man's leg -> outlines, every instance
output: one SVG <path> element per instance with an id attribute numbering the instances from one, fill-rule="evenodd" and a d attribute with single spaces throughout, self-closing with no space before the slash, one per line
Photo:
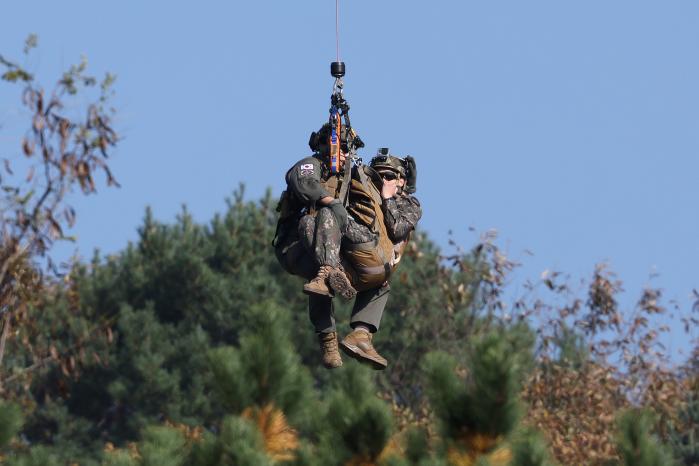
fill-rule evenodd
<path id="1" fill-rule="evenodd" d="M 372 343 L 372 336 L 379 328 L 383 312 L 389 296 L 390 286 L 386 286 L 358 293 L 352 312 L 350 325 L 354 330 L 342 340 L 341 347 L 345 353 L 361 362 L 371 364 L 373 368 L 381 370 L 387 368 L 387 360 L 376 351 Z"/>
<path id="2" fill-rule="evenodd" d="M 304 286 L 304 293 L 309 294 L 315 294 L 323 296 L 331 296 L 339 293 L 344 299 L 350 299 L 354 297 L 356 292 L 342 270 L 340 262 L 340 251 L 342 236 L 337 219 L 330 208 L 320 208 L 315 217 L 315 222 L 311 221 L 312 217 L 304 215 L 299 225 L 300 232 L 303 238 L 303 242 L 312 254 L 319 266 L 317 276 Z"/>
<path id="3" fill-rule="evenodd" d="M 313 245 L 314 256 L 319 264 L 337 268 L 340 264 L 340 253 L 342 234 L 335 216 L 330 208 L 325 207 L 319 209 L 316 216 L 316 224 Z"/>
<path id="4" fill-rule="evenodd" d="M 365 326 L 372 333 L 377 332 L 379 328 L 384 309 L 388 300 L 390 289 L 390 284 L 379 288 L 363 291 L 358 293 L 353 307 L 350 322 L 350 326 L 354 329 L 360 326 Z"/>
<path id="5" fill-rule="evenodd" d="M 329 369 L 336 368 L 342 366 L 342 360 L 338 348 L 338 343 L 335 323 L 333 302 L 331 297 L 312 294 L 309 297 L 309 316 L 317 335 L 321 351 L 323 365 Z"/>
<path id="6" fill-rule="evenodd" d="M 335 323 L 333 302 L 324 280 L 318 287 L 321 291 L 328 290 L 327 295 L 320 293 L 309 293 L 309 317 L 317 335 L 321 351 L 322 364 L 329 369 L 336 368 L 342 366 L 342 361 L 339 351 Z M 315 248 L 318 218 L 307 214 L 299 221 L 299 228 L 300 244 L 306 251 L 305 257 L 309 258 L 314 264 L 313 274 L 307 278 L 313 282 L 319 271 L 319 263 Z M 324 260 L 323 255 L 320 260 Z"/>

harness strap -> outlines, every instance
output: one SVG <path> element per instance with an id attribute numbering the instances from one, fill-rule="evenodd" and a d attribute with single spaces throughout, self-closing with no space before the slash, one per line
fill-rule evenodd
<path id="1" fill-rule="evenodd" d="M 348 251 L 364 251 L 373 250 L 379 243 L 378 238 L 371 241 L 362 243 L 351 243 L 347 241 L 343 241 L 343 247 Z"/>
<path id="2" fill-rule="evenodd" d="M 348 196 L 349 186 L 351 182 L 351 162 L 349 156 L 345 161 L 344 174 L 341 187 L 339 192 L 338 197 L 344 206 L 346 207 L 348 203 Z"/>
<path id="3" fill-rule="evenodd" d="M 358 172 L 361 184 L 366 187 L 366 189 L 371 196 L 373 200 L 376 204 L 380 206 L 382 204 L 382 200 L 378 194 L 378 193 L 371 189 L 370 188 L 370 184 L 371 182 L 368 177 L 364 170 L 360 168 L 357 172 Z"/>
<path id="4" fill-rule="evenodd" d="M 387 264 L 385 264 L 381 266 L 353 266 L 356 272 L 361 274 L 372 275 L 385 274 L 386 280 L 390 274 L 391 270 L 390 266 Z"/>

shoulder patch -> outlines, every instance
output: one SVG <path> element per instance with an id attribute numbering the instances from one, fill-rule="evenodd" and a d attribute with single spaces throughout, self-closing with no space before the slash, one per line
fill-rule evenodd
<path id="1" fill-rule="evenodd" d="M 299 174 L 302 178 L 303 177 L 313 176 L 315 173 L 314 167 L 312 163 L 307 163 L 309 164 L 301 164 L 299 167 Z"/>

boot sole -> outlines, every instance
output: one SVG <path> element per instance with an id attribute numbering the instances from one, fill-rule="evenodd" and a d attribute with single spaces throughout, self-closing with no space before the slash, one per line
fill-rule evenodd
<path id="1" fill-rule="evenodd" d="M 309 290 L 305 288 L 304 287 L 303 292 L 304 294 L 309 295 L 313 295 L 324 296 L 333 297 L 333 295 L 329 293 L 325 293 L 313 290 Z"/>
<path id="2" fill-rule="evenodd" d="M 356 360 L 361 363 L 368 363 L 375 370 L 383 370 L 387 368 L 388 365 L 376 360 L 369 356 L 362 350 L 357 346 L 348 344 L 343 341 L 340 344 L 340 349 L 348 356 Z"/>
<path id="3" fill-rule="evenodd" d="M 335 369 L 342 367 L 343 364 L 341 360 L 338 365 L 331 365 L 324 363 L 322 363 L 322 366 L 326 369 L 330 370 Z"/>
<path id="4" fill-rule="evenodd" d="M 331 273 L 327 279 L 329 286 L 336 295 L 339 295 L 346 300 L 351 300 L 356 297 L 357 292 L 351 285 L 344 274 L 338 273 Z"/>

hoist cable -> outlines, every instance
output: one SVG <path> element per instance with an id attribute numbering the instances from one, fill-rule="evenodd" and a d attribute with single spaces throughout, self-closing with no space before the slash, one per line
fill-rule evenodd
<path id="1" fill-rule="evenodd" d="M 336 61 L 340 63 L 340 54 L 339 35 L 339 0 L 336 0 Z"/>

